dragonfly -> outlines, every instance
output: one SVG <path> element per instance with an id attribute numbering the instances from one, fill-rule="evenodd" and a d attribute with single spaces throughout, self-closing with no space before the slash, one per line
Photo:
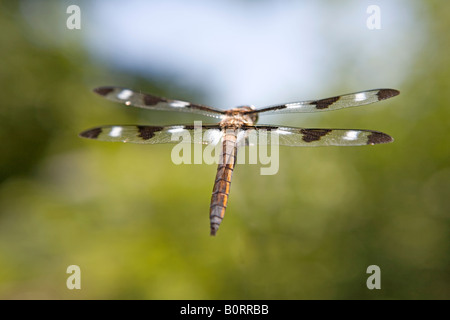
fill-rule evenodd
<path id="1" fill-rule="evenodd" d="M 383 144 L 392 142 L 393 138 L 385 133 L 373 130 L 345 129 L 301 128 L 270 125 L 256 125 L 260 114 L 271 115 L 290 113 L 306 113 L 336 110 L 344 108 L 366 105 L 397 96 L 400 92 L 394 89 L 375 89 L 346 94 L 323 99 L 294 102 L 258 108 L 248 105 L 225 110 L 220 110 L 207 106 L 179 100 L 169 99 L 114 86 L 97 87 L 94 92 L 111 101 L 149 110 L 158 110 L 178 112 L 186 112 L 216 118 L 220 121 L 215 124 L 206 124 L 201 127 L 202 132 L 208 130 L 221 139 L 211 139 L 200 143 L 220 143 L 220 158 L 214 183 L 210 205 L 210 235 L 215 236 L 224 217 L 228 201 L 232 176 L 236 163 L 238 148 L 250 145 L 248 138 L 250 134 L 259 136 L 268 131 L 278 133 L 277 141 L 278 145 L 303 147 L 310 146 L 354 146 Z M 184 132 L 193 136 L 196 127 L 192 125 L 177 125 L 163 126 L 141 125 L 103 125 L 81 132 L 79 137 L 104 141 L 123 142 L 144 144 L 178 143 L 171 138 L 174 132 Z"/>

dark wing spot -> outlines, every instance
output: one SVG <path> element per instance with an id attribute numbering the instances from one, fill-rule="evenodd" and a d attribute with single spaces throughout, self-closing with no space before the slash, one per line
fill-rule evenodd
<path id="1" fill-rule="evenodd" d="M 95 139 L 102 133 L 102 128 L 95 128 L 93 129 L 87 130 L 83 132 L 80 133 L 79 136 L 84 138 Z"/>
<path id="2" fill-rule="evenodd" d="M 316 108 L 319 109 L 325 109 L 329 107 L 331 105 L 339 100 L 341 98 L 339 96 L 335 97 L 329 98 L 313 101 L 310 103 L 316 105 Z"/>
<path id="3" fill-rule="evenodd" d="M 113 87 L 98 87 L 93 90 L 94 92 L 100 95 L 105 96 L 111 92 L 115 90 L 114 89 Z"/>
<path id="4" fill-rule="evenodd" d="M 378 93 L 377 92 L 377 96 L 379 100 L 383 100 L 396 96 L 400 93 L 398 90 L 392 89 L 380 89 Z"/>
<path id="5" fill-rule="evenodd" d="M 303 136 L 302 139 L 306 142 L 310 142 L 317 141 L 321 139 L 321 137 L 327 135 L 330 131 L 331 133 L 332 129 L 301 129 L 301 132 Z"/>
<path id="6" fill-rule="evenodd" d="M 393 138 L 390 136 L 384 133 L 380 132 L 372 132 L 368 137 L 368 139 L 367 144 L 372 145 L 376 144 L 389 143 L 393 141 Z"/>
<path id="7" fill-rule="evenodd" d="M 152 106 L 157 104 L 161 102 L 167 102 L 167 99 L 154 96 L 148 94 L 144 94 L 144 101 L 145 105 L 147 105 Z"/>
<path id="8" fill-rule="evenodd" d="M 163 127 L 151 126 L 137 126 L 139 133 L 139 138 L 140 136 L 143 140 L 147 140 L 153 138 L 155 134 L 155 132 L 162 131 L 163 129 Z"/>

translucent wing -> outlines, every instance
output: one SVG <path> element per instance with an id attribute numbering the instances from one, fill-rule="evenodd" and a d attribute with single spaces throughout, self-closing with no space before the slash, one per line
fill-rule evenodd
<path id="1" fill-rule="evenodd" d="M 138 92 L 129 89 L 118 87 L 106 86 L 94 89 L 94 92 L 112 101 L 117 102 L 124 103 L 125 105 L 154 110 L 175 111 L 187 112 L 200 114 L 211 117 L 220 118 L 224 115 L 224 111 L 219 110 L 206 106 L 178 100 L 173 100 Z"/>
<path id="2" fill-rule="evenodd" d="M 399 94 L 399 91 L 392 89 L 376 89 L 372 90 L 364 91 L 318 100 L 313 100 L 289 103 L 279 105 L 260 108 L 248 112 L 248 114 L 255 113 L 262 113 L 267 114 L 280 113 L 303 112 L 315 112 L 320 111 L 335 110 L 350 107 L 365 105 L 387 99 L 395 96 Z"/>
<path id="3" fill-rule="evenodd" d="M 368 130 L 344 129 L 312 129 L 288 127 L 268 126 L 254 126 L 252 127 L 246 127 L 238 137 L 238 146 L 244 146 L 260 144 L 265 141 L 269 144 L 274 144 L 288 146 L 347 146 L 372 145 L 392 142 L 393 138 L 386 134 L 378 131 Z"/>
<path id="4" fill-rule="evenodd" d="M 204 125 L 199 127 L 182 125 L 167 126 L 127 125 L 109 125 L 97 127 L 84 131 L 78 135 L 81 137 L 102 141 L 123 142 L 127 143 L 148 144 L 176 143 L 185 142 L 191 143 L 214 144 L 219 142 L 223 135 L 219 126 L 215 125 Z"/>

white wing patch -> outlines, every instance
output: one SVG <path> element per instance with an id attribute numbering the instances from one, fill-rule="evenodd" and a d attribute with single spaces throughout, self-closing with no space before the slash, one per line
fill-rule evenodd
<path id="1" fill-rule="evenodd" d="M 172 133 L 176 133 L 183 132 L 185 130 L 184 127 L 185 126 L 180 126 L 178 127 L 177 127 L 167 130 L 168 132 L 172 134 Z"/>
<path id="2" fill-rule="evenodd" d="M 362 93 L 356 93 L 354 99 L 354 101 L 359 102 L 359 101 L 363 101 L 367 99 L 367 96 L 365 92 L 360 92 Z"/>
<path id="3" fill-rule="evenodd" d="M 118 98 L 122 100 L 126 100 L 132 96 L 133 95 L 133 91 L 132 91 L 128 89 L 123 89 L 125 90 L 120 91 L 117 95 Z"/>
<path id="4" fill-rule="evenodd" d="M 283 128 L 279 128 L 275 130 L 274 131 L 275 134 L 287 135 L 292 134 L 292 132 L 283 130 Z"/>
<path id="5" fill-rule="evenodd" d="M 175 100 L 171 102 L 170 101 L 170 106 L 176 108 L 182 108 L 187 106 L 191 104 L 188 102 L 176 100 Z"/>
<path id="6" fill-rule="evenodd" d="M 359 132 L 357 131 L 351 130 L 347 132 L 343 138 L 345 140 L 351 141 L 359 139 L 358 138 L 358 136 Z"/>
<path id="7" fill-rule="evenodd" d="M 294 103 L 289 103 L 285 104 L 286 108 L 294 108 L 298 107 L 301 103 L 296 102 Z"/>
<path id="8" fill-rule="evenodd" d="M 121 135 L 122 131 L 122 127 L 118 126 L 113 126 L 115 127 L 112 127 L 110 132 L 109 135 L 111 137 L 119 137 Z"/>

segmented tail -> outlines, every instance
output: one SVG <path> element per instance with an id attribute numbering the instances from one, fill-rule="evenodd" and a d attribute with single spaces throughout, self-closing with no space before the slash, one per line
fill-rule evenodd
<path id="1" fill-rule="evenodd" d="M 237 136 L 236 130 L 232 129 L 227 129 L 223 141 L 223 148 L 220 159 L 214 185 L 210 207 L 210 235 L 214 237 L 224 216 L 226 210 L 230 188 L 233 171 L 236 162 L 237 148 L 236 140 Z"/>

